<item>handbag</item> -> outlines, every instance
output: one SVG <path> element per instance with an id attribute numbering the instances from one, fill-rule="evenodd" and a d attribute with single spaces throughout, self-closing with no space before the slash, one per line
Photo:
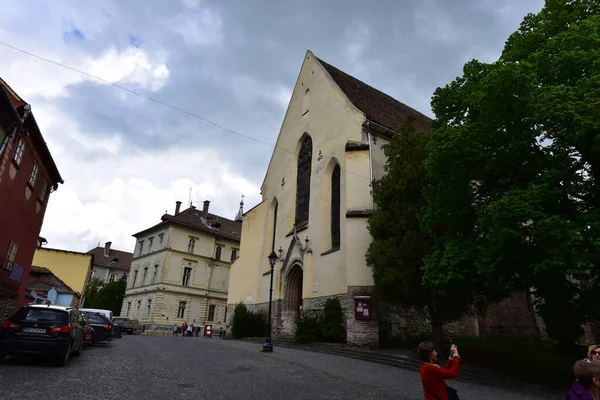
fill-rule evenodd
<path id="1" fill-rule="evenodd" d="M 444 382 L 446 386 L 448 398 L 450 400 L 460 400 L 460 399 L 458 395 L 457 390 L 449 386 Z M 440 400 L 427 386 L 423 381 L 424 386 L 435 399 Z"/>

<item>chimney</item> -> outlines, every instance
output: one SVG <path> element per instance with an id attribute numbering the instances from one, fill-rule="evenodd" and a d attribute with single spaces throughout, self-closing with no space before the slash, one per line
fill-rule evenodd
<path id="1" fill-rule="evenodd" d="M 181 201 L 176 201 L 176 206 L 174 215 L 177 216 L 180 212 Z"/>
<path id="2" fill-rule="evenodd" d="M 203 203 L 203 214 L 202 214 L 204 219 L 206 219 L 208 217 L 208 213 L 210 201 L 206 200 Z"/>
<path id="3" fill-rule="evenodd" d="M 104 251 L 104 255 L 105 257 L 109 257 L 111 245 L 113 243 L 109 241 L 105 243 Z"/>

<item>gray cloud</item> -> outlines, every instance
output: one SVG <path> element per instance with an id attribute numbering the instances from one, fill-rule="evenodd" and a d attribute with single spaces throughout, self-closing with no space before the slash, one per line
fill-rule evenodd
<path id="1" fill-rule="evenodd" d="M 435 88 L 448 83 L 461 73 L 462 65 L 472 57 L 488 61 L 498 56 L 508 35 L 514 31 L 526 13 L 539 11 L 543 0 L 507 0 L 500 5 L 491 0 L 432 0 L 380 1 L 370 4 L 356 0 L 332 1 L 273 1 L 269 0 L 201 1 L 127 1 L 90 2 L 77 6 L 70 2 L 35 3 L 39 26 L 33 21 L 27 29 L 22 22 L 32 14 L 12 5 L 0 19 L 5 28 L 0 33 L 8 35 L 13 42 L 85 71 L 87 59 L 98 59 L 111 49 L 122 53 L 133 47 L 151 55 L 156 65 L 164 62 L 169 74 L 165 84 L 155 90 L 144 82 L 155 79 L 147 73 L 129 81 L 117 81 L 120 85 L 197 114 L 230 129 L 268 143 L 275 143 L 305 51 L 309 48 L 319 57 L 409 105 L 431 115 L 429 101 Z M 73 143 L 55 121 L 45 134 L 49 143 L 69 152 L 69 160 L 61 164 L 81 167 L 62 173 L 76 182 L 83 182 L 84 168 L 100 161 L 114 161 L 114 170 L 102 172 L 112 179 L 132 175 L 118 168 L 121 159 L 181 149 L 211 152 L 238 176 L 242 176 L 259 188 L 273 148 L 222 130 L 208 123 L 172 109 L 137 97 L 111 86 L 81 79 L 74 71 L 60 71 L 69 76 L 62 95 L 52 96 L 40 89 L 25 100 L 51 114 L 57 109 L 90 141 L 108 140 L 117 135 L 121 139 L 118 151 L 114 152 Z M 187 176 L 170 176 L 160 171 L 138 171 L 140 176 L 164 188 L 171 181 L 193 177 L 196 182 L 203 181 L 203 167 L 191 162 L 194 167 Z M 4 50 L 0 54 L 8 63 L 0 67 L 0 74 L 10 82 L 15 73 L 10 57 L 21 56 Z M 237 209 L 236 189 L 232 189 L 222 208 L 232 216 Z M 94 203 L 94 198 L 81 187 L 73 186 L 83 204 Z M 80 230 L 86 242 L 101 240 L 93 232 Z M 51 80 L 59 67 L 42 65 Z M 158 215 L 147 220 L 147 225 L 155 223 Z M 176 160 L 184 168 L 188 160 Z M 95 71 L 103 77 L 105 71 Z"/>

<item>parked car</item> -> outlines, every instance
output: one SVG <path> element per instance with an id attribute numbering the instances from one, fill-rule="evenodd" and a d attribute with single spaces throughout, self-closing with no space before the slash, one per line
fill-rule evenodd
<path id="1" fill-rule="evenodd" d="M 92 335 L 91 342 L 93 344 L 104 341 L 111 342 L 114 338 L 114 334 L 112 322 L 105 316 L 101 313 L 97 313 L 84 311 L 82 313 L 90 326 L 92 331 Z"/>
<path id="2" fill-rule="evenodd" d="M 92 344 L 92 339 L 93 337 L 92 332 L 92 328 L 86 319 L 84 314 L 81 314 L 81 315 L 83 322 L 82 321 L 84 328 L 84 345 L 88 346 Z"/>
<path id="3" fill-rule="evenodd" d="M 111 321 L 113 320 L 113 312 L 110 310 L 103 309 L 85 308 L 80 308 L 79 311 L 83 313 L 99 313 L 103 315 Z"/>
<path id="4" fill-rule="evenodd" d="M 81 315 L 77 308 L 37 304 L 30 304 L 19 309 L 13 316 L 2 322 L 0 333 L 0 362 L 8 355 L 31 354 L 41 356 L 51 357 L 57 366 L 64 366 L 72 355 L 79 356 L 84 346 L 84 330 Z"/>
<path id="5" fill-rule="evenodd" d="M 138 320 L 132 319 L 125 317 L 114 317 L 113 320 L 114 325 L 121 326 L 122 332 L 126 333 L 129 335 L 131 335 L 137 331 L 141 330 L 141 326 Z"/>

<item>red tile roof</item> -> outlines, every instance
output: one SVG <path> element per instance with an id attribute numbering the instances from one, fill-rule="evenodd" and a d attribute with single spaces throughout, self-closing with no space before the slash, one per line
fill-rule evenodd
<path id="1" fill-rule="evenodd" d="M 63 286 L 54 288 L 60 293 L 76 294 L 76 295 L 80 296 L 80 293 L 75 291 L 61 279 L 56 275 L 49 269 L 45 267 L 36 266 L 32 266 L 30 272 L 29 276 L 29 280 L 27 284 L 27 291 L 34 290 L 37 292 L 46 292 L 50 289 L 42 289 L 34 287 L 35 283 L 41 282 L 50 286 L 56 286 L 52 279 L 47 279 L 40 277 L 35 275 L 49 275 L 53 277 L 55 282 Z"/>
<path id="2" fill-rule="evenodd" d="M 206 220 L 202 217 L 202 210 L 191 207 L 182 211 L 177 215 L 164 214 L 162 217 L 162 222 L 147 229 L 133 235 L 134 237 L 170 223 L 174 223 L 203 231 L 217 236 L 240 242 L 242 224 L 240 223 L 208 212 Z"/>
<path id="3" fill-rule="evenodd" d="M 431 119 L 425 115 L 402 103 L 390 96 L 374 88 L 317 58 L 335 82 L 346 95 L 352 104 L 364 113 L 367 119 L 392 130 L 396 130 L 409 116 L 414 116 L 416 127 L 426 132 L 431 131 Z"/>
<path id="4" fill-rule="evenodd" d="M 129 270 L 130 268 L 133 257 L 133 253 L 117 250 L 110 248 L 108 257 L 105 257 L 104 253 L 105 249 L 104 247 L 97 247 L 90 250 L 85 254 L 91 254 L 93 257 L 93 266 L 98 266 L 108 268 L 113 268 L 125 270 Z M 116 258 L 118 261 L 113 262 Z"/>

